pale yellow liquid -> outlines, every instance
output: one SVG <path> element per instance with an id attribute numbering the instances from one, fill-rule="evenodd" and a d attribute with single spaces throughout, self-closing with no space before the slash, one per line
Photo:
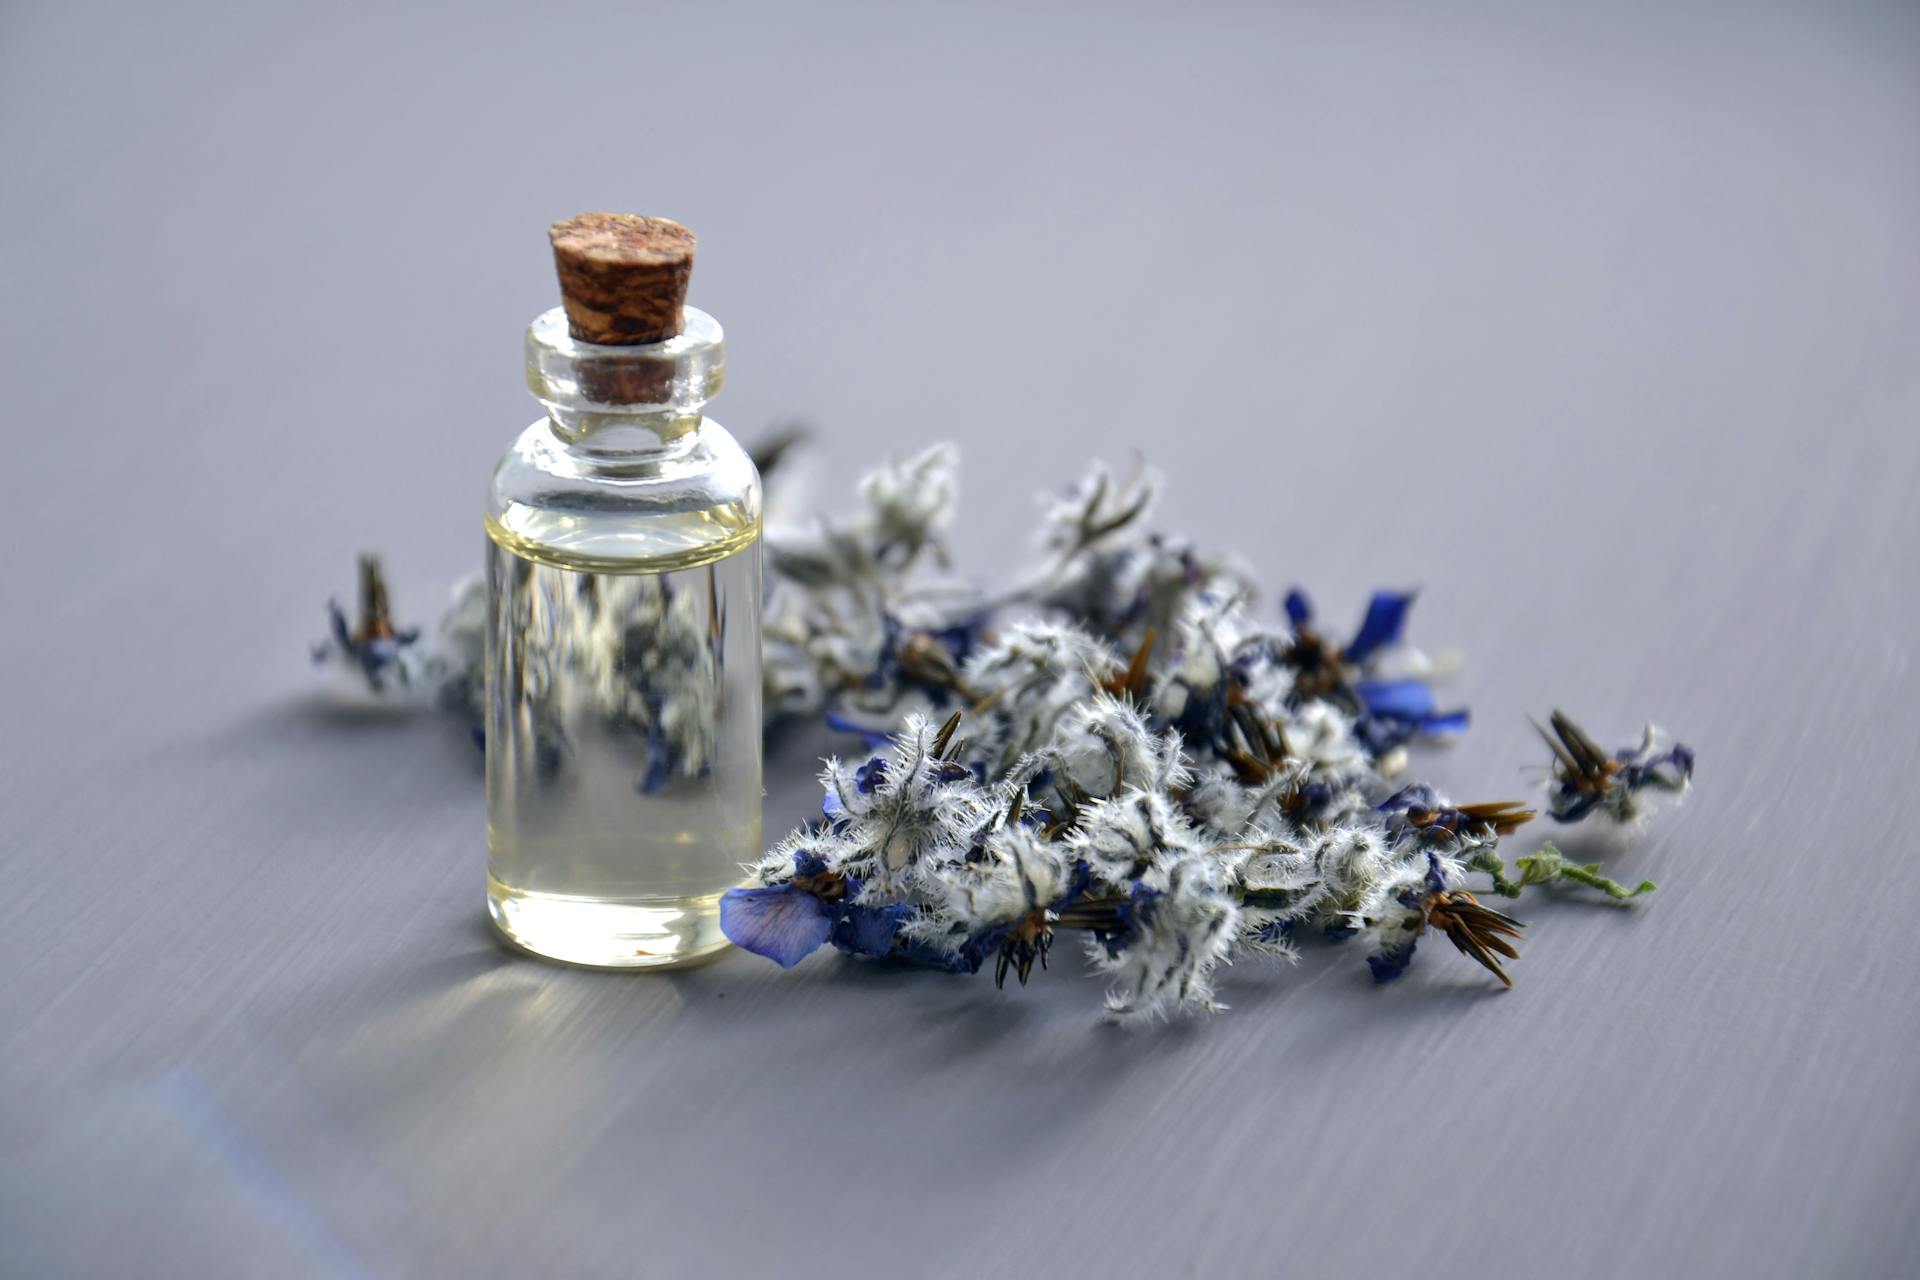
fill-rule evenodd
<path id="1" fill-rule="evenodd" d="M 760 547 L 757 522 L 638 560 L 565 554 L 489 520 L 491 689 L 486 722 L 490 914 L 499 931 L 524 950 L 571 963 L 608 967 L 668 966 L 694 962 L 724 948 L 717 903 L 761 850 Z"/>

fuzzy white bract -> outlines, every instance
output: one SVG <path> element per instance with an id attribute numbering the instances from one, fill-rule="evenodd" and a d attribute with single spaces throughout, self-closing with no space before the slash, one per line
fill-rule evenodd
<path id="1" fill-rule="evenodd" d="M 1106 1002 L 1109 1013 L 1121 1019 L 1147 1019 L 1183 1008 L 1211 1012 L 1225 1008 L 1215 1001 L 1211 978 L 1215 969 L 1229 958 L 1240 932 L 1240 908 L 1222 883 L 1217 864 L 1200 853 L 1187 853 L 1161 860 L 1141 876 L 1129 908 L 1130 926 L 1116 947 L 1090 942 L 1088 952 L 1091 963 L 1111 980 Z"/>
<path id="2" fill-rule="evenodd" d="M 1183 786 L 1190 777 L 1177 733 L 1155 734 L 1135 706 L 1101 691 L 1088 701 L 1077 703 L 1056 723 L 1054 734 L 1040 755 L 1057 770 L 1062 781 L 1087 797 L 1106 798 L 1130 789 L 1158 793 Z"/>

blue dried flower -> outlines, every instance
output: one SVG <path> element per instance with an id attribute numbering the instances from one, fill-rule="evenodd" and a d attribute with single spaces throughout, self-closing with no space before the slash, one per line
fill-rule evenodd
<path id="1" fill-rule="evenodd" d="M 1494 802 L 1456 806 L 1441 799 L 1433 788 L 1426 784 L 1412 784 L 1395 792 L 1375 808 L 1384 815 L 1391 842 L 1397 845 L 1409 839 L 1443 840 L 1456 847 L 1461 844 L 1492 843 L 1535 818 L 1535 812 L 1516 802 Z"/>
<path id="2" fill-rule="evenodd" d="M 892 953 L 896 936 L 902 922 L 912 911 L 912 906 L 901 901 L 869 905 L 859 904 L 849 905 L 833 927 L 830 939 L 835 947 L 845 953 L 873 957 L 883 957 Z"/>
<path id="3" fill-rule="evenodd" d="M 874 755 L 853 771 L 853 790 L 856 795 L 864 797 L 872 796 L 886 777 L 887 760 L 883 755 Z M 843 820 L 846 815 L 846 807 L 841 800 L 839 789 L 831 780 L 823 784 L 822 814 L 830 822 Z"/>
<path id="4" fill-rule="evenodd" d="M 1421 927 L 1416 916 L 1410 924 L 1410 930 L 1404 939 L 1385 944 L 1365 958 L 1376 983 L 1386 983 L 1401 977 L 1411 964 L 1416 949 Z"/>
<path id="5" fill-rule="evenodd" d="M 1683 795 L 1690 785 L 1694 764 L 1694 752 L 1683 744 L 1668 742 L 1656 728 L 1647 725 L 1640 743 L 1608 756 L 1571 718 L 1556 710 L 1551 717 L 1552 731 L 1535 725 L 1555 755 L 1549 790 L 1548 812 L 1557 822 L 1574 823 L 1594 813 L 1624 825 L 1640 821 L 1650 810 L 1650 797 L 1656 794 Z"/>
<path id="6" fill-rule="evenodd" d="M 1294 588 L 1285 596 L 1284 607 L 1295 633 L 1282 658 L 1295 672 L 1295 697 L 1303 699 L 1326 698 L 1356 716 L 1355 735 L 1377 757 L 1417 736 L 1440 736 L 1465 731 L 1470 714 L 1464 709 L 1441 712 L 1426 680 L 1411 676 L 1384 678 L 1376 674 L 1383 653 L 1400 645 L 1415 593 L 1376 590 L 1357 631 L 1344 647 L 1324 639 L 1315 626 L 1313 605 L 1302 589 Z"/>
<path id="7" fill-rule="evenodd" d="M 1409 678 L 1392 681 L 1361 680 L 1353 687 L 1366 712 L 1356 730 L 1377 755 L 1416 736 L 1432 737 L 1464 732 L 1469 724 L 1469 713 L 1465 708 L 1444 712 L 1438 711 L 1432 689 L 1425 681 Z"/>
<path id="8" fill-rule="evenodd" d="M 721 897 L 720 920 L 723 933 L 736 945 L 790 968 L 830 939 L 839 950 L 866 955 L 887 955 L 900 921 L 907 909 L 904 904 L 865 905 L 854 902 L 861 892 L 861 883 L 831 869 L 827 859 L 815 850 L 803 848 L 794 853 L 791 879 L 779 885 L 733 888 Z"/>
<path id="9" fill-rule="evenodd" d="M 328 601 L 329 638 L 313 646 L 312 657 L 315 664 L 339 661 L 356 670 L 374 694 L 386 693 L 390 683 L 407 688 L 420 673 L 413 648 L 421 635 L 418 628 L 399 629 L 393 624 L 387 585 L 377 556 L 361 555 L 358 561 L 358 617 L 352 625 L 336 601 Z"/>
<path id="10" fill-rule="evenodd" d="M 1410 963 L 1419 937 L 1429 926 L 1445 933 L 1460 952 L 1467 954 L 1510 988 L 1513 984 L 1496 957 L 1518 958 L 1518 953 L 1507 939 L 1521 937 L 1522 923 L 1480 904 L 1472 893 L 1459 889 L 1449 889 L 1446 869 L 1438 855 L 1429 851 L 1421 879 L 1396 895 L 1397 914 L 1376 924 L 1383 942 L 1367 960 L 1376 982 L 1388 982 L 1402 975 Z"/>

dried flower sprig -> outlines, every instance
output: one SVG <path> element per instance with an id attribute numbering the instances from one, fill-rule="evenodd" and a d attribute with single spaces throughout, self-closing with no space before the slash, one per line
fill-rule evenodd
<path id="1" fill-rule="evenodd" d="M 789 965 L 803 954 L 777 920 L 755 920 L 752 904 L 834 885 L 810 938 L 852 954 L 904 958 L 1026 981 L 1049 960 L 1059 930 L 1082 932 L 1094 967 L 1110 978 L 1109 1011 L 1126 1019 L 1215 1007 L 1213 974 L 1239 954 L 1297 955 L 1303 937 L 1370 937 L 1368 964 L 1380 982 L 1400 976 L 1427 930 L 1437 930 L 1506 985 L 1523 925 L 1480 902 L 1469 885 L 1480 874 L 1505 897 L 1557 880 L 1589 885 L 1618 898 L 1636 893 L 1545 848 L 1509 875 L 1497 846 L 1535 814 L 1519 802 L 1453 804 L 1427 786 L 1391 783 L 1409 740 L 1463 731 L 1467 713 L 1441 709 L 1431 683 L 1439 667 L 1403 642 L 1412 593 L 1376 592 L 1355 634 L 1342 644 L 1323 636 L 1304 592 L 1287 596 L 1284 623 L 1260 620 L 1247 574 L 1142 528 L 1156 485 L 1149 472 L 1121 485 L 1100 468 L 1050 505 L 1041 533 L 1042 569 L 1001 597 L 939 593 L 954 610 L 913 628 L 899 624 L 900 610 L 929 600 L 911 579 L 861 571 L 854 581 L 810 568 L 791 616 L 814 619 L 815 633 L 791 652 L 812 652 L 853 600 L 881 601 L 867 667 L 813 683 L 832 722 L 866 731 L 879 750 L 858 764 L 828 763 L 822 818 L 797 832 L 754 867 L 754 883 L 729 896 L 729 937 Z M 1607 771 L 1626 795 L 1664 785 L 1672 758 L 1650 750 Z M 820 526 L 865 551 L 837 565 L 871 565 L 876 514 Z M 904 729 L 883 738 L 871 717 L 890 708 L 904 715 Z M 914 511 L 943 510 L 952 490 L 943 480 L 932 500 L 903 504 Z"/>
<path id="2" fill-rule="evenodd" d="M 315 665 L 339 665 L 354 673 L 372 694 L 380 695 L 417 686 L 428 673 L 428 653 L 418 645 L 419 628 L 398 628 L 393 621 L 388 588 L 378 556 L 363 553 L 358 560 L 358 609 L 352 623 L 336 601 L 328 601 L 329 636 L 311 647 Z"/>
<path id="3" fill-rule="evenodd" d="M 1508 940 L 1520 937 L 1524 924 L 1480 904 L 1471 891 L 1449 888 L 1450 875 L 1437 854 L 1429 854 L 1429 868 L 1421 884 L 1403 890 L 1393 899 L 1399 910 L 1384 912 L 1375 923 L 1377 946 L 1367 959 L 1376 981 L 1390 981 L 1402 975 L 1411 961 L 1419 938 L 1431 927 L 1445 934 L 1458 950 L 1474 959 L 1510 989 L 1513 984 L 1494 954 L 1517 960 L 1518 953 Z"/>
<path id="4" fill-rule="evenodd" d="M 1422 784 L 1392 789 L 1352 738 L 1352 722 L 1322 700 L 1299 702 L 1286 682 L 1267 682 L 1257 661 L 1242 671 L 1240 732 L 1186 740 L 1152 708 L 1218 701 L 1224 670 L 1209 680 L 1177 656 L 1253 624 L 1232 611 L 1198 610 L 1177 626 L 1167 662 L 1142 674 L 1138 658 L 1056 622 L 1013 623 L 986 642 L 964 673 L 984 694 L 939 726 L 915 716 L 884 750 L 858 764 L 829 763 L 822 819 L 796 832 L 754 867 L 754 883 L 723 900 L 723 924 L 735 943 L 790 965 L 827 942 L 850 954 L 902 958 L 1027 980 L 1062 929 L 1086 933 L 1090 960 L 1110 978 L 1109 1012 L 1124 1019 L 1217 1008 L 1212 974 L 1239 954 L 1293 955 L 1309 930 L 1335 940 L 1366 933 L 1369 965 L 1379 982 L 1404 973 L 1424 932 L 1436 929 L 1505 984 L 1522 925 L 1479 902 L 1467 884 L 1474 871 L 1490 871 L 1500 892 L 1559 878 L 1605 887 L 1596 870 L 1523 859 L 1521 881 L 1508 880 L 1496 846 L 1534 814 L 1515 803 L 1453 804 Z M 1259 770 L 1248 770 L 1250 743 L 1260 744 Z M 810 922 L 804 935 L 789 927 L 794 913 Z"/>
<path id="5" fill-rule="evenodd" d="M 1593 814 L 1627 827 L 1643 820 L 1651 812 L 1655 796 L 1683 797 L 1691 785 L 1695 755 L 1688 746 L 1670 741 L 1655 725 L 1646 725 L 1640 743 L 1609 755 L 1569 717 L 1556 709 L 1550 717 L 1551 730 L 1534 725 L 1552 751 L 1554 758 L 1547 811 L 1556 821 L 1573 824 Z"/>

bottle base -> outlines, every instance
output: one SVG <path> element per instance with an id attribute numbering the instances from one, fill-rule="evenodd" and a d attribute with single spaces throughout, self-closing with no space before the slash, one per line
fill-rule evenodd
<path id="1" fill-rule="evenodd" d="M 498 934 L 514 948 L 537 957 L 577 966 L 606 969 L 680 968 L 698 964 L 716 957 L 731 946 L 720 929 L 718 905 L 721 894 L 681 899 L 617 900 L 569 896 L 518 890 L 488 876 L 488 914 Z"/>

